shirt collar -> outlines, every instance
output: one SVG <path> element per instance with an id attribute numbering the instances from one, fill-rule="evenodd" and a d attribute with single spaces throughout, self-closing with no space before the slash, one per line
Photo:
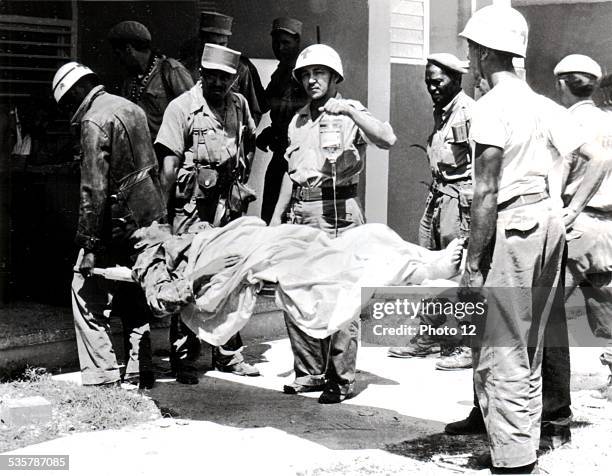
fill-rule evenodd
<path id="1" fill-rule="evenodd" d="M 576 103 L 568 108 L 568 111 L 571 112 L 578 108 L 582 106 L 588 105 L 593 107 L 597 107 L 592 99 L 588 99 L 587 100 L 583 100 Z"/>
<path id="2" fill-rule="evenodd" d="M 195 113 L 201 110 L 204 114 L 208 116 L 215 117 L 215 115 L 208 104 L 203 95 L 201 80 L 199 80 L 196 84 L 190 91 L 191 96 L 192 100 L 191 104 L 190 113 Z M 239 107 L 239 99 L 230 91 L 227 95 L 225 99 L 226 105 L 230 105 L 233 104 Z"/>
<path id="3" fill-rule="evenodd" d="M 71 120 L 71 125 L 78 125 L 81 121 L 86 112 L 89 110 L 94 99 L 99 95 L 105 92 L 102 84 L 91 89 L 90 91 L 81 103 Z"/>
<path id="4" fill-rule="evenodd" d="M 465 94 L 461 89 L 450 102 L 443 107 L 439 109 L 434 106 L 434 115 L 441 115 L 442 119 L 448 117 L 455 107 Z"/>
<path id="5" fill-rule="evenodd" d="M 297 111 L 298 116 L 304 116 L 309 117 L 311 116 L 310 111 L 310 102 L 312 101 L 308 101 L 308 103 Z M 337 92 L 334 98 L 337 99 L 342 99 L 342 95 L 338 92 Z"/>

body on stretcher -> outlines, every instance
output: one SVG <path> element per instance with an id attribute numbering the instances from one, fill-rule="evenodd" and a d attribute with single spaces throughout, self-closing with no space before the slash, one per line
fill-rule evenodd
<path id="1" fill-rule="evenodd" d="M 90 271 L 92 275 L 102 277 L 108 280 L 114 281 L 131 282 L 136 283 L 132 275 L 132 271 L 130 268 L 123 266 L 113 266 L 115 267 L 103 268 L 94 268 Z M 265 281 L 259 293 L 260 296 L 274 297 L 277 283 Z M 73 271 L 78 272 L 78 268 Z"/>

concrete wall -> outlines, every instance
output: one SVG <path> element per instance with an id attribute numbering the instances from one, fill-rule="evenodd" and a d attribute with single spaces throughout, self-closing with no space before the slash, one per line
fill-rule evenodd
<path id="1" fill-rule="evenodd" d="M 433 126 L 432 103 L 424 84 L 424 65 L 393 64 L 391 75 L 391 121 L 398 139 L 397 145 L 390 152 L 388 211 L 388 224 L 404 238 L 413 242 L 417 241 L 419 221 L 423 211 L 427 190 L 421 182 L 431 182 L 431 176 L 425 154 L 421 150 L 409 147 L 413 144 L 425 145 Z M 470 16 L 471 0 L 450 1 L 446 0 L 431 0 L 430 21 L 430 52 L 450 52 L 464 59 L 467 54 L 467 47 L 464 41 L 456 37 Z"/>
<path id="2" fill-rule="evenodd" d="M 577 53 L 589 55 L 600 63 L 605 72 L 612 72 L 612 36 L 609 31 L 612 18 L 612 2 L 603 2 L 599 3 L 551 4 L 536 6 L 520 6 L 516 7 L 526 16 L 530 29 L 526 66 L 528 83 L 537 91 L 555 99 L 555 82 L 552 72 L 558 61 L 568 54 Z"/>

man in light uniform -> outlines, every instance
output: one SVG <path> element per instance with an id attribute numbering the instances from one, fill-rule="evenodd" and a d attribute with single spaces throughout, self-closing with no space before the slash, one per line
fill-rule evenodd
<path id="1" fill-rule="evenodd" d="M 120 371 L 110 337 L 110 310 L 116 311 L 119 301 L 123 304 L 120 314 L 123 324 L 127 347 L 125 378 L 138 378 L 141 388 L 150 388 L 154 382 L 151 359 L 149 319 L 151 315 L 141 289 L 133 283 L 109 283 L 104 278 L 92 275 L 94 267 L 132 266 L 134 250 L 130 240 L 137 229 L 166 218 L 166 209 L 158 177 L 158 170 L 145 114 L 142 109 L 126 99 L 106 93 L 95 74 L 88 67 L 72 61 L 59 68 L 53 80 L 53 94 L 60 108 L 72 116 L 71 123 L 80 131 L 81 159 L 80 200 L 78 227 L 75 241 L 81 249 L 78 258 L 72 283 L 72 304 L 83 385 L 114 385 L 119 383 Z"/>
<path id="2" fill-rule="evenodd" d="M 493 5 L 483 8 L 473 15 L 460 35 L 468 40 L 470 67 L 476 79 L 485 78 L 492 88 L 474 107 L 471 137 L 475 144 L 473 205 L 471 211 L 471 231 L 465 270 L 460 284 L 464 287 L 477 290 L 484 286 L 489 292 L 487 318 L 481 323 L 479 346 L 473 349 L 474 384 L 489 438 L 493 473 L 528 473 L 536 470 L 542 408 L 541 391 L 541 368 L 544 333 L 560 281 L 562 259 L 565 243 L 565 224 L 570 225 L 576 217 L 572 209 L 563 209 L 563 219 L 548 194 L 547 173 L 555 164 L 551 148 L 563 157 L 572 152 L 579 154 L 587 161 L 605 163 L 605 155 L 599 146 L 589 144 L 576 134 L 576 123 L 550 100 L 533 92 L 515 73 L 513 57 L 526 57 L 528 25 L 520 12 L 509 7 Z M 575 207 L 584 194 L 577 194 L 571 204 Z"/>
<path id="3" fill-rule="evenodd" d="M 293 74 L 301 83 L 309 97 L 310 102 L 296 113 L 288 128 L 289 145 L 285 155 L 288 165 L 272 220 L 271 225 L 287 222 L 307 225 L 321 229 L 333 236 L 364 223 L 363 213 L 357 197 L 358 178 L 364 166 L 366 142 L 388 150 L 396 141 L 391 125 L 375 119 L 359 101 L 343 99 L 337 90 L 337 84 L 343 80 L 342 62 L 337 52 L 327 45 L 317 44 L 304 49 L 297 58 Z M 294 393 L 324 390 L 319 399 L 319 403 L 338 403 L 353 396 L 358 342 L 359 321 L 352 322 L 348 329 L 341 330 L 324 340 L 310 338 L 287 315 L 285 319 L 294 355 L 295 381 L 283 389 L 287 393 Z M 331 135 L 329 146 L 337 152 L 337 158 L 321 148 L 321 132 Z"/>
<path id="4" fill-rule="evenodd" d="M 274 72 L 266 89 L 267 101 L 270 107 L 271 125 L 260 132 L 257 141 L 257 146 L 264 151 L 271 150 L 273 154 L 266 171 L 262 201 L 261 218 L 269 224 L 279 195 L 282 180 L 287 170 L 287 163 L 284 156 L 288 144 L 287 133 L 289 124 L 295 113 L 306 104 L 308 97 L 302 86 L 295 79 L 292 74 L 295 63 L 300 50 L 300 41 L 302 29 L 302 23 L 297 19 L 280 17 L 273 21 L 271 35 L 274 54 L 279 61 L 279 65 Z"/>
<path id="5" fill-rule="evenodd" d="M 566 288 L 567 298 L 579 286 L 584 296 L 588 321 L 594 335 L 609 340 L 608 346 L 601 355 L 601 362 L 612 370 L 612 174 L 608 173 L 597 192 L 578 216 L 568 237 L 568 254 Z M 605 149 L 612 150 L 612 115 L 598 108 L 591 98 L 597 87 L 602 75 L 601 67 L 590 57 L 577 54 L 572 54 L 562 59 L 554 69 L 561 102 L 583 127 L 591 140 L 599 142 Z M 574 155 L 567 158 L 571 160 L 568 180 L 580 184 L 585 172 L 585 164 L 580 163 L 580 157 Z M 612 399 L 612 373 L 607 386 L 602 393 Z M 564 197 L 566 202 L 573 194 L 575 187 L 570 189 L 566 187 Z"/>
<path id="6" fill-rule="evenodd" d="M 231 210 L 229 196 L 230 190 L 235 182 L 243 183 L 247 180 L 255 147 L 254 142 L 255 125 L 244 97 L 231 91 L 237 70 L 240 53 L 222 46 L 206 44 L 202 56 L 200 73 L 202 78 L 194 87 L 170 103 L 166 111 L 156 142 L 158 154 L 162 159 L 162 185 L 169 199 L 170 207 L 173 212 L 173 232 L 179 234 L 192 231 L 205 223 L 221 226 L 242 215 L 243 210 Z M 194 364 L 200 352 L 200 343 L 192 331 L 182 324 L 174 339 L 178 358 L 176 363 L 177 378 L 181 383 L 196 384 L 198 379 Z M 245 362 L 240 351 L 242 347 L 241 337 L 237 334 L 229 342 L 215 349 L 215 366 L 222 371 L 251 376 L 259 375 L 257 369 Z"/>
<path id="7" fill-rule="evenodd" d="M 266 95 L 256 68 L 246 55 L 241 54 L 238 66 L 235 80 L 232 86 L 232 91 L 243 95 L 246 99 L 250 109 L 255 124 L 258 124 L 262 116 L 269 108 L 267 104 Z M 205 43 L 214 44 L 221 46 L 227 47 L 232 33 L 233 17 L 215 12 L 205 11 L 200 14 L 200 26 L 199 30 L 200 44 L 200 56 Z"/>
<path id="8" fill-rule="evenodd" d="M 169 102 L 191 88 L 194 83 L 187 69 L 178 61 L 152 51 L 151 46 L 151 35 L 148 29 L 141 23 L 134 21 L 124 21 L 117 24 L 109 31 L 107 38 L 116 56 L 122 65 L 130 75 L 123 83 L 121 89 L 121 95 L 141 107 L 146 114 L 152 139 L 155 141 L 166 108 Z"/>
<path id="9" fill-rule="evenodd" d="M 468 72 L 466 63 L 449 53 L 431 54 L 427 59 L 425 82 L 433 102 L 434 129 L 428 140 L 427 154 L 432 174 L 432 183 L 419 229 L 419 245 L 432 250 L 442 250 L 454 239 L 461 236 L 460 196 L 468 197 L 472 190 L 471 169 L 471 149 L 468 139 L 468 134 L 474 100 L 464 93 L 461 86 L 462 75 Z M 436 364 L 436 368 L 443 370 L 453 370 L 471 367 L 471 351 L 468 344 L 460 339 L 453 339 L 449 342 L 445 342 L 446 349 L 443 353 L 445 357 Z M 439 340 L 433 337 L 423 336 L 414 339 L 411 345 L 404 347 L 393 347 L 389 349 L 389 356 L 404 358 L 438 353 L 439 347 Z M 446 316 L 421 316 L 421 323 L 437 327 L 449 325 Z"/>

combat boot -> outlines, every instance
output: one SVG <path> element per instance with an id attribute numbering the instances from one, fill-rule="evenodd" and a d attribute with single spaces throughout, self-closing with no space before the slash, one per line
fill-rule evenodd
<path id="1" fill-rule="evenodd" d="M 459 421 L 450 423 L 446 425 L 444 431 L 450 435 L 459 435 L 482 434 L 486 433 L 486 428 L 482 414 L 479 408 L 473 407 L 466 419 Z"/>

